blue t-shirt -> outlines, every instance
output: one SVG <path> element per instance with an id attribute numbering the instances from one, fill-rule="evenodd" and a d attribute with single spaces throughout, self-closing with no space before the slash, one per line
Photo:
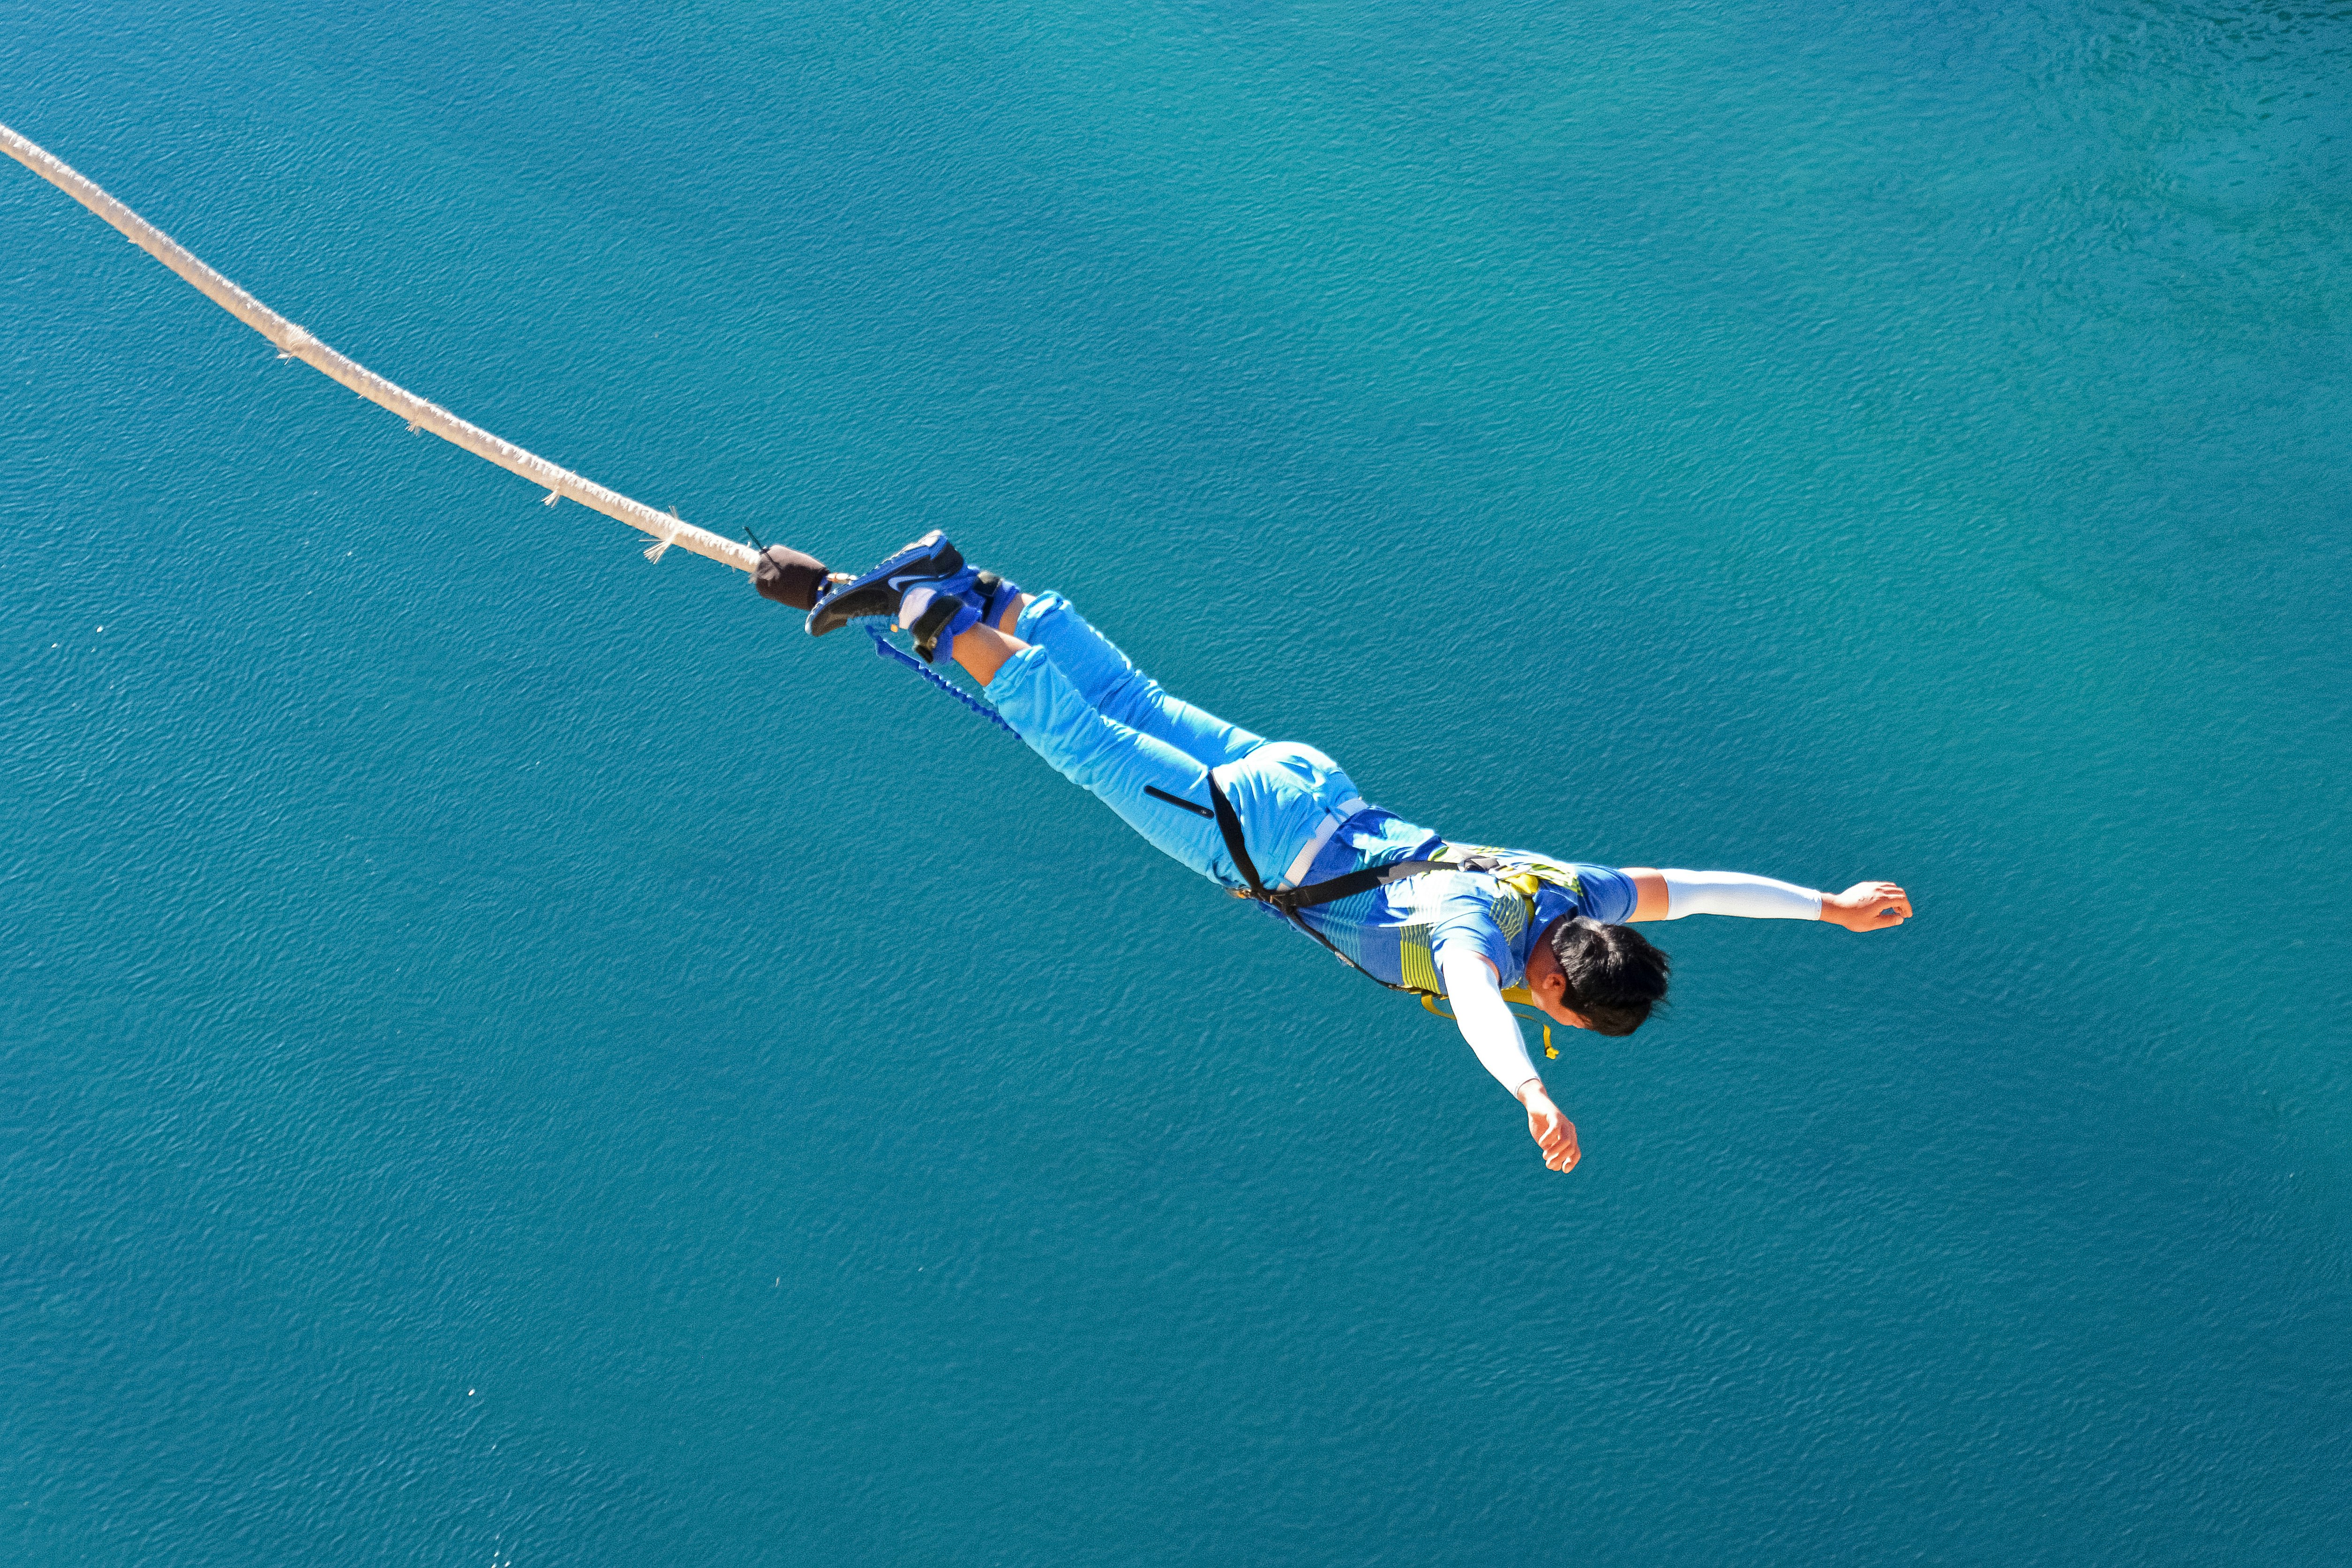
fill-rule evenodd
<path id="1" fill-rule="evenodd" d="M 1407 860 L 1487 855 L 1507 862 L 1504 873 L 1534 872 L 1543 879 L 1532 902 L 1493 874 L 1434 871 L 1300 912 L 1300 916 L 1370 974 L 1387 982 L 1442 994 L 1437 956 L 1453 942 L 1470 942 L 1494 965 L 1504 988 L 1523 984 L 1527 957 L 1538 935 L 1562 915 L 1580 913 L 1601 923 L 1621 923 L 1632 915 L 1636 895 L 1632 880 L 1612 867 L 1555 861 L 1530 852 L 1454 843 L 1376 807 L 1346 821 L 1319 852 L 1304 881 L 1310 884 L 1360 869 Z"/>

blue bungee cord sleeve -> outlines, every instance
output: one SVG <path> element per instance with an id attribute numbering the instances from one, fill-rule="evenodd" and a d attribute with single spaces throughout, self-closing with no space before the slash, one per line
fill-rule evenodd
<path id="1" fill-rule="evenodd" d="M 865 628 L 872 638 L 877 653 L 883 658 L 898 662 L 974 713 L 1009 734 L 1019 735 L 994 709 L 957 687 L 914 656 L 891 643 L 882 627 L 869 622 Z"/>

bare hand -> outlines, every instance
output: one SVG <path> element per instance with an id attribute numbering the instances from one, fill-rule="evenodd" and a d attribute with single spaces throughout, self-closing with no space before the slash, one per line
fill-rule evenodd
<path id="1" fill-rule="evenodd" d="M 1548 1168 L 1563 1172 L 1572 1169 L 1581 1155 L 1575 1129 L 1539 1086 L 1530 1090 L 1524 1099 L 1530 1134 L 1542 1150 Z"/>
<path id="2" fill-rule="evenodd" d="M 1821 918 L 1853 932 L 1890 929 L 1902 924 L 1914 914 L 1908 895 L 1898 885 L 1882 881 L 1857 883 L 1842 894 L 1822 895 Z"/>

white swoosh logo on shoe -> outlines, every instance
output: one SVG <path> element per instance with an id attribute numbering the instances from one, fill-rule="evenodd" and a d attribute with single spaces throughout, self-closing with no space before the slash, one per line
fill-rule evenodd
<path id="1" fill-rule="evenodd" d="M 934 580 L 930 574 L 919 572 L 893 577 L 888 580 L 888 586 L 895 591 L 902 591 L 907 583 Z"/>

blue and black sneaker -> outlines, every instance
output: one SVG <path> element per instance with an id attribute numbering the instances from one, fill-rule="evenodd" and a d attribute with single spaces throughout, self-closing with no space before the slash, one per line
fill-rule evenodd
<path id="1" fill-rule="evenodd" d="M 807 630 L 820 636 L 856 618 L 888 616 L 911 635 L 920 656 L 933 664 L 952 646 L 955 636 L 977 624 L 997 625 L 1023 590 L 993 571 L 977 571 L 965 565 L 960 551 L 936 529 L 865 573 L 834 583 L 808 615 Z"/>
<path id="2" fill-rule="evenodd" d="M 898 616 L 906 591 L 920 583 L 941 588 L 947 580 L 968 575 L 961 554 L 940 531 L 934 529 L 867 570 L 830 586 L 809 612 L 805 627 L 810 635 L 823 635 L 857 618 Z"/>

